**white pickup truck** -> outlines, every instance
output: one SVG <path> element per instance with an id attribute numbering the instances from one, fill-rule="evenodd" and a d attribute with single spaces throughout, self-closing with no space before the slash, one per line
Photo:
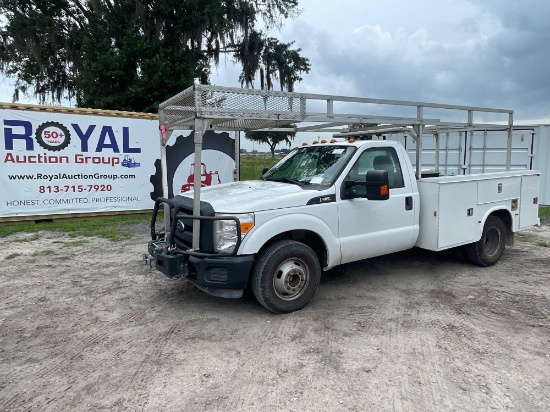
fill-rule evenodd
<path id="1" fill-rule="evenodd" d="M 282 159 L 257 181 L 243 181 L 203 188 L 201 192 L 200 215 L 193 215 L 193 193 L 157 200 L 151 225 L 152 235 L 148 251 L 158 270 L 170 277 L 185 277 L 202 290 L 215 296 L 239 297 L 249 285 L 257 299 L 267 309 L 276 313 L 292 312 L 302 308 L 313 298 L 323 272 L 338 265 L 417 247 L 435 251 L 456 248 L 473 263 L 480 266 L 493 265 L 500 259 L 506 244 L 512 245 L 515 232 L 538 224 L 538 197 L 540 173 L 536 171 L 513 171 L 473 175 L 417 178 L 409 157 L 401 144 L 391 141 L 349 141 L 301 146 Z M 156 232 L 155 223 L 160 205 L 170 209 L 170 226 L 166 234 Z M 200 219 L 200 248 L 192 248 L 193 219 Z"/>

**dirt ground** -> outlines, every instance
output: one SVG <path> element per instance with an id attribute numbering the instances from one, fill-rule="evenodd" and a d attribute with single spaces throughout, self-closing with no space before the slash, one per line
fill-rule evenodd
<path id="1" fill-rule="evenodd" d="M 233 300 L 210 297 L 182 280 L 170 280 L 142 265 L 141 256 L 146 249 L 147 223 L 132 228 L 136 235 L 132 240 L 113 242 L 95 238 L 67 239 L 61 233 L 18 234 L 0 240 L 0 411 L 138 410 L 143 411 L 492 411 L 550 411 L 550 227 L 531 231 L 512 248 L 507 248 L 501 261 L 492 268 L 479 268 L 444 255 L 415 250 L 351 264 L 326 273 L 313 301 L 303 310 L 287 315 L 270 314 L 251 297 Z"/>

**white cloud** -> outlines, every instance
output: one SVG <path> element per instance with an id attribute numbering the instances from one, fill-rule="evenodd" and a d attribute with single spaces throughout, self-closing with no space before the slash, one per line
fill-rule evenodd
<path id="1" fill-rule="evenodd" d="M 315 6 L 310 0 L 301 1 L 305 11 L 297 20 L 289 23 L 283 31 L 284 40 L 296 39 L 296 45 L 303 48 L 303 55 L 311 59 L 312 71 L 296 89 L 300 91 L 316 90 L 324 93 L 413 100 L 423 100 L 515 109 L 519 118 L 546 118 L 550 113 L 550 75 L 550 56 L 546 51 L 550 36 L 550 28 L 546 21 L 550 11 L 550 3 L 546 0 L 530 0 L 519 2 L 450 0 L 384 1 L 342 1 L 337 4 L 324 2 L 324 7 Z"/>

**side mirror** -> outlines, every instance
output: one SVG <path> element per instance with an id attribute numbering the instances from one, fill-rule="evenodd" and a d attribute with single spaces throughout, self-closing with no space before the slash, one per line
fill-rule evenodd
<path id="1" fill-rule="evenodd" d="M 343 181 L 341 193 L 341 199 L 366 198 L 369 200 L 385 200 L 389 199 L 389 185 L 388 172 L 386 171 L 375 170 L 367 172 L 366 178 L 364 182 L 347 179 Z"/>
<path id="2" fill-rule="evenodd" d="M 388 171 L 375 170 L 373 171 L 368 171 L 366 177 L 366 198 L 370 200 L 385 200 L 389 199 L 389 184 Z"/>
<path id="3" fill-rule="evenodd" d="M 264 167 L 262 170 L 262 171 L 261 175 L 263 176 L 269 169 L 268 167 Z"/>

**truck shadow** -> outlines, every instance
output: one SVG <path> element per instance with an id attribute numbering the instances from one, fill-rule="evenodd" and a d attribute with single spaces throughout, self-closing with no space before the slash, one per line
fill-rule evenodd
<path id="1" fill-rule="evenodd" d="M 431 265 L 436 271 L 438 266 L 453 263 L 458 265 L 465 264 L 458 259 L 450 252 L 435 252 L 418 248 L 414 248 L 409 250 L 372 258 L 362 260 L 338 266 L 322 273 L 321 284 L 340 284 L 356 280 L 357 273 L 360 272 L 362 277 L 372 278 L 389 275 L 395 270 L 405 267 L 414 267 L 425 266 L 427 270 Z"/>

